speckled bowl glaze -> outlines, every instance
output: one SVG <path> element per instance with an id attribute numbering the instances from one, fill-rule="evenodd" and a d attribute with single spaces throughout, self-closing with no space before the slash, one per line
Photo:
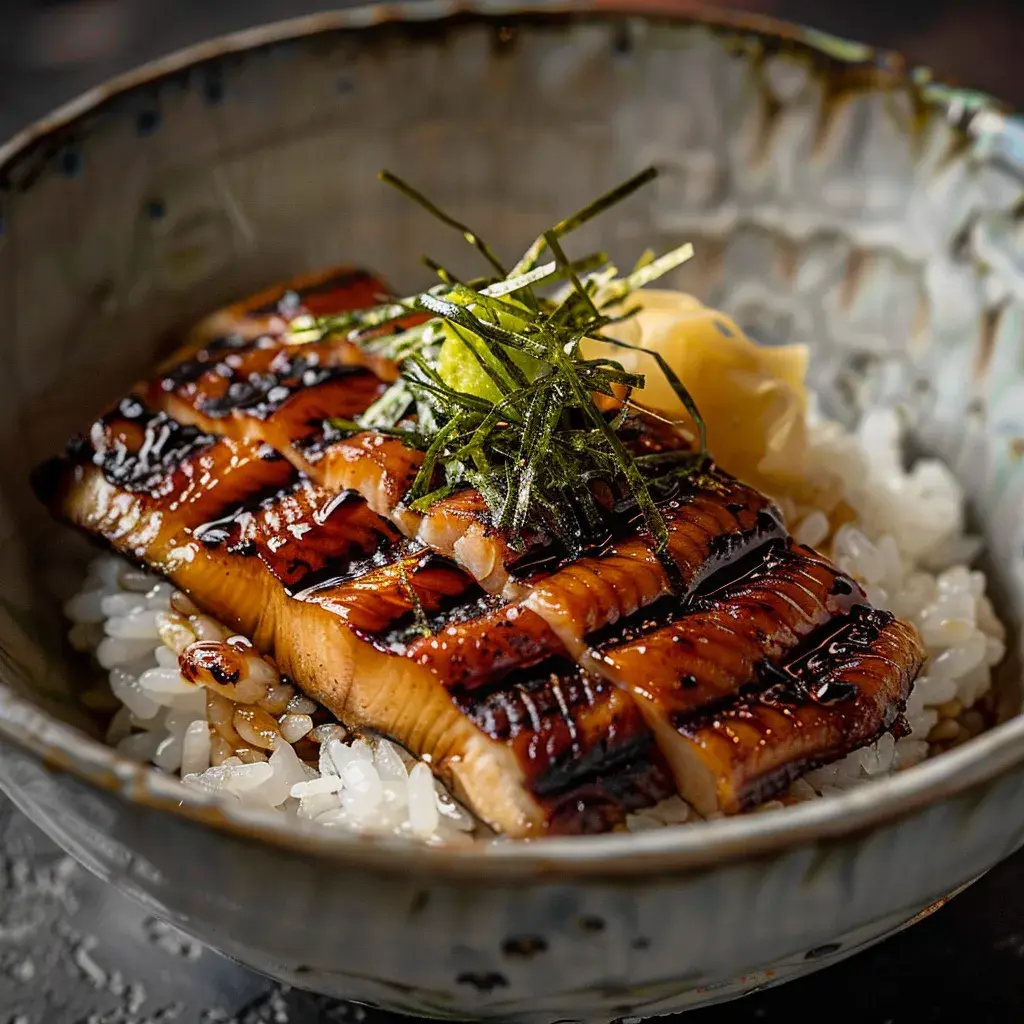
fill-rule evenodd
<path id="1" fill-rule="evenodd" d="M 815 380 L 835 414 L 851 420 L 875 402 L 899 403 L 922 447 L 942 453 L 964 480 L 989 543 L 1004 616 L 1018 624 L 1024 607 L 1024 228 L 1024 127 L 988 98 L 946 88 L 892 56 L 773 23 L 682 15 L 678 4 L 525 9 L 424 3 L 326 14 L 213 42 L 134 73 L 86 96 L 0 149 L 0 321 L 5 325 L 0 393 L 0 565 L 0 786 L 59 843 L 93 870 L 203 940 L 251 966 L 299 986 L 426 1016 L 548 1022 L 663 1013 L 726 998 L 821 967 L 907 924 L 1024 843 L 1024 719 L 1016 718 L 936 761 L 839 798 L 767 814 L 659 832 L 447 851 L 326 835 L 243 810 L 225 811 L 166 778 L 114 758 L 74 699 L 75 667 L 61 645 L 61 621 L 42 581 L 72 550 L 26 495 L 25 472 L 149 364 L 168 336 L 210 307 L 295 271 L 350 258 L 409 288 L 422 281 L 421 251 L 461 267 L 462 245 L 374 181 L 381 166 L 401 171 L 504 249 L 516 251 L 542 227 L 650 161 L 663 165 L 662 179 L 589 230 L 589 239 L 629 258 L 645 243 L 665 248 L 692 239 L 699 255 L 673 282 L 723 306 L 764 342 L 795 340 L 813 345 Z"/>

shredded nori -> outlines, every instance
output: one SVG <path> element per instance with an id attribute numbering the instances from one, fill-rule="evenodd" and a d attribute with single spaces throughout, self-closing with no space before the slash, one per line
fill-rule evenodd
<path id="1" fill-rule="evenodd" d="M 524 534 L 537 533 L 557 539 L 569 555 L 579 554 L 600 530 L 610 507 L 598 499 L 601 483 L 612 490 L 615 514 L 636 514 L 643 522 L 672 581 L 677 582 L 677 568 L 666 552 L 668 532 L 658 503 L 682 480 L 700 471 L 707 463 L 705 423 L 685 386 L 659 353 L 651 353 L 691 419 L 671 422 L 644 409 L 633 397 L 645 379 L 610 358 L 582 358 L 581 343 L 589 337 L 626 350 L 638 347 L 614 338 L 614 324 L 633 314 L 623 307 L 631 293 L 678 267 L 693 255 L 692 245 L 681 246 L 659 257 L 646 252 L 631 273 L 621 277 L 603 252 L 570 261 L 560 239 L 657 177 L 650 167 L 540 235 L 510 272 L 478 234 L 388 171 L 379 176 L 442 222 L 459 231 L 490 265 L 492 276 L 464 283 L 430 257 L 422 257 L 440 281 L 427 291 L 371 309 L 314 320 L 300 317 L 291 327 L 299 341 L 338 335 L 397 362 L 402 376 L 363 414 L 354 421 L 330 421 L 342 433 L 374 429 L 398 436 L 424 453 L 424 461 L 404 501 L 419 512 L 466 485 L 480 490 L 496 526 L 509 532 L 518 547 Z M 454 334 L 487 377 L 496 399 L 454 389 L 439 374 L 438 357 L 445 338 Z M 634 415 L 653 415 L 691 441 L 675 450 L 634 457 L 619 434 L 625 424 Z M 529 375 L 512 356 L 516 351 L 532 359 L 537 370 Z M 538 295 L 537 287 L 563 286 L 557 297 Z M 412 327 L 400 328 L 416 313 L 430 315 Z M 539 264 L 545 251 L 554 259 Z"/>

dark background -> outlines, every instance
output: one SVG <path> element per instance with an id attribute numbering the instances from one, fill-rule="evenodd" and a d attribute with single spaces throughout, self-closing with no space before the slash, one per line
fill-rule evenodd
<path id="1" fill-rule="evenodd" d="M 4 136 L 79 92 L 123 70 L 203 39 L 248 26 L 346 4 L 346 0 L 117 0 L 0 0 L 0 135 Z M 943 76 L 993 93 L 1024 107 L 1024 71 L 1019 70 L 1024 36 L 1024 4 L 1019 0 L 864 0 L 705 0 L 706 6 L 755 10 L 903 52 L 914 61 L 930 65 Z"/>
<path id="2" fill-rule="evenodd" d="M 859 957 L 802 981 L 719 1008 L 696 1012 L 685 1019 L 692 1024 L 824 1020 L 856 1016 L 864 1024 L 1024 1022 L 1024 853 L 998 868 L 934 917 Z M 0 0 L 0 139 L 88 87 L 130 67 L 205 38 L 255 24 L 314 11 L 328 5 L 288 0 L 74 0 L 70 2 Z M 925 4 L 898 0 L 859 2 L 852 0 L 749 0 L 744 4 L 718 3 L 752 9 L 900 51 L 944 77 L 990 92 L 1024 108 L 1024 0 L 938 0 Z M 347 1020 L 378 1024 L 387 1018 L 296 992 L 282 991 L 206 953 L 169 959 L 155 951 L 130 957 L 135 975 L 159 975 L 159 986 L 209 993 L 208 1005 L 229 1006 L 231 1017 L 212 1016 L 194 1001 L 168 1018 L 154 1017 L 144 1004 L 135 1016 L 117 1017 L 117 1024 L 175 1019 L 187 1024 L 232 1020 L 248 1024 L 327 1024 Z M 57 1009 L 60 999 L 41 1010 L 31 991 L 44 982 L 29 975 L 0 920 L 0 970 L 22 970 L 14 988 L 0 984 L 0 1021 L 20 1024 L 76 1024 L 109 1019 L 79 1001 Z M 111 896 L 90 890 L 92 883 L 81 874 L 73 877 L 79 914 L 102 926 L 108 940 L 104 976 L 119 978 L 117 956 L 129 957 L 130 943 L 118 940 L 118 913 L 127 922 L 133 913 Z M 40 864 L 56 856 L 44 840 L 32 837 L 33 858 Z M 9 848 L 0 852 L 0 910 L 3 906 L 4 861 L 13 859 Z M 46 986 L 63 985 L 55 972 Z M 21 821 L 14 831 L 30 829 Z"/>

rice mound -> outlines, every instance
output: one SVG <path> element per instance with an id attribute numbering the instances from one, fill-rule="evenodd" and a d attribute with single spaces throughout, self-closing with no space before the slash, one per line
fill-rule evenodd
<path id="1" fill-rule="evenodd" d="M 108 554 L 93 561 L 79 592 L 65 605 L 72 646 L 91 655 L 107 676 L 105 684 L 87 696 L 96 707 L 113 698 L 117 706 L 106 739 L 123 756 L 181 777 L 185 785 L 252 806 L 277 809 L 331 828 L 396 834 L 431 843 L 466 842 L 487 833 L 432 775 L 429 767 L 383 737 L 352 734 L 290 685 L 242 639 L 197 609 L 168 583 Z M 841 760 L 805 774 L 783 796 L 756 809 L 762 811 L 830 795 L 912 765 L 978 734 L 988 724 L 992 671 L 1005 655 L 1006 632 L 986 594 L 986 576 L 970 566 L 982 550 L 981 540 L 965 532 L 963 490 L 948 468 L 938 460 L 922 459 L 905 469 L 901 422 L 895 412 L 883 410 L 868 415 L 854 434 L 809 410 L 806 476 L 828 500 L 824 505 L 801 505 L 781 494 L 777 499 L 796 540 L 817 548 L 862 583 L 872 603 L 916 624 L 929 655 L 905 710 L 910 733 L 897 741 L 889 734 Z M 259 680 L 258 700 L 244 706 L 184 678 L 177 657 L 194 640 L 222 642 L 244 651 L 252 678 Z M 628 818 L 627 829 L 637 831 L 681 824 L 699 817 L 678 796 Z"/>

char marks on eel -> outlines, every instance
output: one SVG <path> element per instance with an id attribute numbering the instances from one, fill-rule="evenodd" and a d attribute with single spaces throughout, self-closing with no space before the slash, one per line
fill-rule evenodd
<path id="1" fill-rule="evenodd" d="M 421 757 L 488 826 L 513 837 L 621 828 L 627 814 L 679 793 L 702 813 L 740 811 L 781 791 L 797 774 L 867 743 L 898 722 L 924 653 L 913 629 L 870 606 L 857 584 L 815 552 L 793 544 L 770 500 L 710 464 L 657 501 L 668 534 L 664 551 L 636 516 L 610 517 L 606 534 L 571 558 L 540 531 L 517 537 L 496 528 L 480 492 L 462 487 L 421 512 L 405 506 L 406 495 L 423 463 L 424 453 L 383 432 L 337 432 L 331 421 L 354 419 L 381 396 L 394 377 L 394 365 L 341 337 L 297 345 L 285 330 L 296 313 L 335 314 L 382 302 L 385 286 L 368 274 L 345 268 L 288 283 L 204 321 L 177 355 L 34 475 L 37 493 L 55 515 L 122 554 L 162 573 L 206 611 L 249 638 L 307 693 L 347 725 L 387 734 Z M 654 427 L 626 440 L 637 451 L 652 452 Z"/>

